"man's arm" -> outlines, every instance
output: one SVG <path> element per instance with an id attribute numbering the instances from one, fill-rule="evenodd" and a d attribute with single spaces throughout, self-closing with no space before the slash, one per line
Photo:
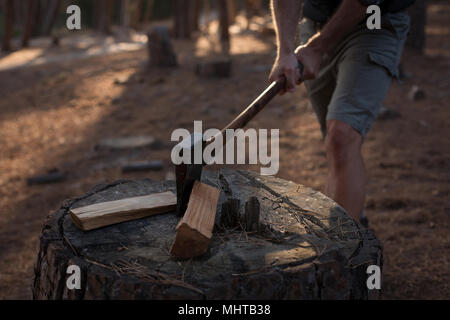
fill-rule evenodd
<path id="1" fill-rule="evenodd" d="M 318 75 L 323 56 L 336 46 L 340 42 L 363 20 L 366 14 L 366 6 L 361 3 L 360 0 L 343 0 L 340 6 L 334 15 L 330 19 L 321 31 L 316 34 L 304 45 L 298 47 L 295 51 L 297 59 L 304 64 L 304 79 L 313 79 Z"/>
<path id="2" fill-rule="evenodd" d="M 295 47 L 295 39 L 298 23 L 300 16 L 301 0 L 271 0 L 271 7 L 276 31 L 277 43 L 277 57 L 269 79 L 272 81 L 278 80 L 282 75 L 286 75 L 286 90 L 281 93 L 283 93 L 287 90 L 293 91 L 296 83 L 300 77 L 300 75 L 297 67 L 298 63 L 294 53 Z"/>
<path id="3" fill-rule="evenodd" d="M 366 6 L 361 3 L 360 0 L 343 0 L 340 6 L 336 12 L 330 19 L 323 29 L 315 35 L 304 45 L 298 47 L 295 51 L 295 56 L 304 66 L 303 79 L 314 79 L 317 75 L 319 71 L 323 56 L 333 48 L 349 34 L 366 15 Z M 290 27 L 279 27 L 279 23 L 277 22 L 278 55 L 273 68 L 269 79 L 272 81 L 276 80 L 284 74 L 288 80 L 286 88 L 291 90 L 291 84 L 296 82 L 292 79 L 299 79 L 292 76 L 292 71 L 285 72 L 284 70 L 291 70 L 297 67 L 297 61 L 292 62 L 292 54 L 285 51 L 288 47 L 284 46 L 282 51 L 281 46 L 285 44 L 280 40 L 284 38 L 289 46 L 289 39 L 295 40 L 295 29 L 292 35 L 290 33 Z M 298 13 L 294 4 L 300 2 L 299 0 L 295 1 L 272 0 L 274 11 L 274 20 L 287 20 L 284 15 L 293 15 L 294 11 Z M 294 30 L 297 26 L 297 22 L 290 21 L 293 25 Z M 277 13 L 276 7 L 280 8 Z"/>

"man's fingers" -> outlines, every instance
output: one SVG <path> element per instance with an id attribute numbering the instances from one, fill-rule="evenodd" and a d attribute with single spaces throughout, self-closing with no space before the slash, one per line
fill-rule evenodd
<path id="1" fill-rule="evenodd" d="M 296 80 L 295 79 L 296 73 L 294 69 L 285 68 L 283 71 L 286 78 L 286 83 L 285 87 L 288 91 L 293 92 L 294 89 L 296 84 Z"/>
<path id="2" fill-rule="evenodd" d="M 297 69 L 295 73 L 296 84 L 298 85 L 301 84 L 301 80 L 302 82 L 300 71 Z"/>
<path id="3" fill-rule="evenodd" d="M 282 77 L 283 73 L 278 70 L 274 70 L 274 72 L 273 70 L 269 77 L 269 81 L 271 82 L 276 81 L 280 79 Z"/>

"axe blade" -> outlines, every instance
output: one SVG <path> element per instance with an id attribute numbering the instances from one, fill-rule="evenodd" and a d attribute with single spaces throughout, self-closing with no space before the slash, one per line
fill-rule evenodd
<path id="1" fill-rule="evenodd" d="M 190 164 L 182 163 L 175 166 L 177 195 L 177 216 L 183 216 L 186 211 L 193 185 L 196 180 L 200 180 L 203 166 L 204 165 L 203 160 L 197 165 L 194 161 L 194 151 L 196 147 L 200 149 L 203 155 L 204 142 L 202 134 L 193 132 L 188 138 L 182 140 L 176 147 L 182 156 L 188 151 L 190 155 Z"/>

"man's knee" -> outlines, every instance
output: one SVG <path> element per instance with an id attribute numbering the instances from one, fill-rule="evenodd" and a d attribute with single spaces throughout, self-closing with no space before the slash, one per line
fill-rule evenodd
<path id="1" fill-rule="evenodd" d="M 361 134 L 354 129 L 348 124 L 338 120 L 327 120 L 327 127 L 326 144 L 327 152 L 330 156 L 336 160 L 344 160 L 350 155 L 355 152 L 359 152 L 362 144 L 362 138 Z"/>

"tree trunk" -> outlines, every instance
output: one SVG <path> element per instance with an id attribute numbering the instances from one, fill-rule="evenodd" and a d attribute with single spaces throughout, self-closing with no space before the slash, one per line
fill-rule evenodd
<path id="1" fill-rule="evenodd" d="M 51 0 L 49 3 L 42 29 L 42 35 L 43 35 L 47 36 L 51 34 L 52 29 L 56 21 L 59 11 L 61 4 L 61 0 Z"/>
<path id="2" fill-rule="evenodd" d="M 304 186 L 270 176 L 263 176 L 247 171 L 222 170 L 215 172 L 205 170 L 202 177 L 203 182 L 219 188 L 221 192 L 216 212 L 215 227 L 207 253 L 199 258 L 181 260 L 173 258 L 168 251 L 174 239 L 178 218 L 174 212 L 140 219 L 85 232 L 75 226 L 69 213 L 71 209 L 95 203 L 168 191 L 175 192 L 175 183 L 171 181 L 124 181 L 98 186 L 82 197 L 66 201 L 60 210 L 49 216 L 42 231 L 32 291 L 34 299 L 245 299 L 271 300 L 286 299 L 359 299 L 377 298 L 377 290 L 367 290 L 367 266 L 382 264 L 382 248 L 372 231 L 362 228 L 336 203 L 322 194 Z M 79 266 L 81 273 L 81 289 L 69 290 L 66 284 L 68 277 L 67 270 L 70 265 Z"/>
<path id="3" fill-rule="evenodd" d="M 95 9 L 96 13 L 95 14 L 97 22 L 97 29 L 101 32 L 106 34 L 110 34 L 111 32 L 111 18 L 113 6 L 113 2 L 109 0 L 96 0 L 95 3 Z"/>
<path id="4" fill-rule="evenodd" d="M 120 15 L 120 25 L 123 27 L 128 27 L 129 25 L 128 6 L 128 4 L 129 0 L 121 0 Z"/>
<path id="5" fill-rule="evenodd" d="M 129 12 L 130 26 L 135 29 L 138 28 L 140 21 L 141 23 L 142 9 L 142 0 L 135 0 L 130 3 L 129 4 Z"/>
<path id="6" fill-rule="evenodd" d="M 173 3 L 173 34 L 174 38 L 181 38 L 183 33 L 182 25 L 183 15 L 183 0 L 174 0 Z"/>
<path id="7" fill-rule="evenodd" d="M 219 0 L 219 13 L 220 35 L 220 39 L 222 43 L 229 44 L 230 40 L 229 33 L 229 28 L 230 22 L 229 24 L 228 4 L 228 0 Z"/>
<path id="8" fill-rule="evenodd" d="M 261 0 L 246 0 L 245 3 L 245 8 L 247 23 L 247 29 L 248 29 L 250 25 L 250 21 L 252 17 L 258 14 L 260 14 L 261 8 L 262 5 Z"/>
<path id="9" fill-rule="evenodd" d="M 210 0 L 204 0 L 204 6 L 205 10 L 204 14 L 205 18 L 205 29 L 207 34 L 209 33 L 209 29 L 211 21 L 211 5 Z"/>
<path id="10" fill-rule="evenodd" d="M 152 17 L 152 13 L 154 5 L 154 0 L 147 0 L 145 10 L 143 21 L 145 23 L 150 21 Z"/>
<path id="11" fill-rule="evenodd" d="M 40 26 L 42 23 L 42 16 L 43 16 L 41 11 L 43 6 L 42 5 L 41 0 L 36 0 L 36 6 L 33 21 L 33 27 L 31 30 L 31 37 L 35 37 L 40 35 L 41 31 L 41 28 L 37 27 Z"/>
<path id="12" fill-rule="evenodd" d="M 229 24 L 232 25 L 235 23 L 236 15 L 237 13 L 236 8 L 236 4 L 235 0 L 227 0 L 228 2 L 228 10 Z"/>
<path id="13" fill-rule="evenodd" d="M 190 27 L 191 31 L 198 31 L 199 29 L 199 22 L 201 7 L 201 1 L 199 0 L 192 0 L 192 2 L 189 9 L 190 9 L 189 17 L 190 21 Z"/>
<path id="14" fill-rule="evenodd" d="M 22 46 L 24 47 L 28 47 L 30 38 L 31 36 L 31 30 L 34 24 L 34 20 L 36 13 L 35 13 L 37 6 L 37 1 L 39 0 L 28 0 L 26 20 L 26 24 L 25 24 L 23 33 L 22 42 Z"/>
<path id="15" fill-rule="evenodd" d="M 411 18 L 411 27 L 409 35 L 407 41 L 407 46 L 416 50 L 423 52 L 425 47 L 426 35 L 425 30 L 426 24 L 427 0 L 416 0 L 415 4 L 408 10 L 409 14 Z"/>
<path id="16" fill-rule="evenodd" d="M 4 0 L 4 33 L 3 37 L 2 50 L 5 51 L 12 51 L 11 40 L 14 29 L 14 1 L 12 0 Z"/>
<path id="17" fill-rule="evenodd" d="M 191 9 L 195 0 L 174 0 L 174 38 L 184 38 L 188 39 L 191 37 L 192 25 L 192 19 L 190 18 L 192 14 L 192 10 Z"/>

